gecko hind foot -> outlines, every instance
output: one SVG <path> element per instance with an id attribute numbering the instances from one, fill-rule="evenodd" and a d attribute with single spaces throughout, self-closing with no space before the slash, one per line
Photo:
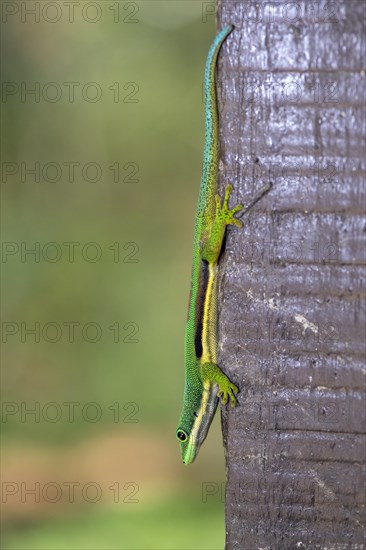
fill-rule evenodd
<path id="1" fill-rule="evenodd" d="M 243 226 L 242 222 L 234 217 L 234 215 L 245 207 L 241 204 L 236 205 L 233 209 L 229 208 L 228 204 L 231 192 L 232 192 L 232 185 L 228 184 L 225 189 L 225 194 L 222 207 L 221 206 L 221 201 L 219 195 L 215 195 L 216 205 L 216 216 L 223 221 L 225 225 L 233 224 L 240 228 Z"/>

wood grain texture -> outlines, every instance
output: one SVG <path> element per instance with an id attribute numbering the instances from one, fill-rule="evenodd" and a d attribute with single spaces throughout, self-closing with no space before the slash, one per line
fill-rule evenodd
<path id="1" fill-rule="evenodd" d="M 221 145 L 220 192 L 229 181 L 237 191 L 232 202 L 248 203 L 253 195 L 270 180 L 274 189 L 245 216 L 243 230 L 229 228 L 220 275 L 219 309 L 220 349 L 219 364 L 241 391 L 236 410 L 221 409 L 227 466 L 226 511 L 226 550 L 366 548 L 364 536 L 365 520 L 364 471 L 365 455 L 365 248 L 366 240 L 365 203 L 365 3 L 361 0 L 329 2 L 258 2 L 223 0 L 218 2 L 218 28 L 233 22 L 236 28 L 228 40 L 219 62 L 219 93 Z"/>

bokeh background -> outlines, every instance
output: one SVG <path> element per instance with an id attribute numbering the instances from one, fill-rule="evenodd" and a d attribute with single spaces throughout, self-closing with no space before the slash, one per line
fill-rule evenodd
<path id="1" fill-rule="evenodd" d="M 186 468 L 181 462 L 175 431 L 181 408 L 184 377 L 183 339 L 190 278 L 194 217 L 200 178 L 204 133 L 202 86 L 205 58 L 215 32 L 214 3 L 156 1 L 122 2 L 105 0 L 97 2 L 4 2 L 2 8 L 2 396 L 2 549 L 220 549 L 224 543 L 224 460 L 218 415 L 196 463 Z"/>

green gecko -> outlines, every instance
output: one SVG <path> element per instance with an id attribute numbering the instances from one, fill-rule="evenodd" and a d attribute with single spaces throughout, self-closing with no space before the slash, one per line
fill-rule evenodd
<path id="1" fill-rule="evenodd" d="M 195 459 L 201 445 L 206 437 L 220 398 L 223 405 L 230 401 L 233 408 L 237 403 L 236 395 L 240 390 L 233 384 L 217 364 L 217 345 L 218 341 L 217 322 L 217 286 L 218 264 L 223 245 L 226 226 L 231 224 L 242 228 L 242 222 L 233 216 L 244 208 L 240 203 L 230 210 L 228 204 L 232 189 L 232 185 L 227 185 L 222 206 L 217 191 L 219 152 L 218 114 L 215 75 L 217 58 L 221 46 L 235 26 L 229 25 L 218 33 L 209 51 L 206 63 L 204 82 L 205 108 L 205 135 L 204 156 L 199 198 L 196 212 L 191 287 L 185 336 L 185 381 L 183 406 L 176 435 L 180 443 L 181 456 L 184 464 L 191 464 Z M 244 211 L 252 207 L 271 187 L 266 186 Z"/>
<path id="2" fill-rule="evenodd" d="M 185 373 L 184 402 L 176 435 L 180 443 L 181 455 L 184 464 L 192 463 L 196 457 L 199 449 L 206 436 L 217 407 L 219 396 L 224 405 L 230 399 L 232 407 L 236 405 L 237 401 L 235 396 L 239 389 L 230 381 L 217 364 L 217 283 L 218 263 L 224 237 L 226 226 L 232 224 L 241 227 L 242 223 L 233 216 L 244 207 L 240 204 L 229 210 L 228 203 L 232 187 L 227 185 L 222 206 L 217 191 L 219 152 L 218 118 L 215 74 L 217 58 L 221 45 L 234 27 L 230 25 L 225 27 L 216 37 L 209 51 L 205 71 L 204 85 L 205 97 L 205 137 L 204 156 L 199 198 L 196 213 L 191 289 L 185 338 Z"/>

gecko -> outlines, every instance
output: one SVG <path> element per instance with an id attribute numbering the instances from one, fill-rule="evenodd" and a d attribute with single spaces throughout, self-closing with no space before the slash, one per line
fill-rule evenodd
<path id="1" fill-rule="evenodd" d="M 190 294 L 185 334 L 184 358 L 185 366 L 185 379 L 182 411 L 176 433 L 183 463 L 188 465 L 194 461 L 202 444 L 206 437 L 220 398 L 222 404 L 226 405 L 229 401 L 234 408 L 237 403 L 236 395 L 240 390 L 226 375 L 217 364 L 218 331 L 217 324 L 217 307 L 218 265 L 223 246 L 226 227 L 231 224 L 242 228 L 242 222 L 234 216 L 244 208 L 241 203 L 230 209 L 228 205 L 232 187 L 230 183 L 226 186 L 223 202 L 217 193 L 219 157 L 219 127 L 216 84 L 216 67 L 219 51 L 224 41 L 235 27 L 229 24 L 217 34 L 210 48 L 205 66 L 204 87 L 205 109 L 205 131 L 204 154 L 200 188 L 196 214 Z M 250 208 L 268 190 L 267 188 L 251 203 Z"/>

